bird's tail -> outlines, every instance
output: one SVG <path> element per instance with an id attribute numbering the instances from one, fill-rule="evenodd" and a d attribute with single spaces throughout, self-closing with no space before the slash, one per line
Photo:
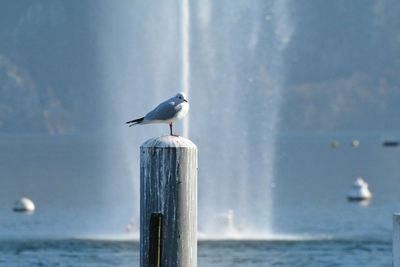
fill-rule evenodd
<path id="1" fill-rule="evenodd" d="M 144 120 L 144 117 L 137 119 L 126 122 L 126 124 L 129 124 L 129 127 L 133 126 L 140 123 Z"/>

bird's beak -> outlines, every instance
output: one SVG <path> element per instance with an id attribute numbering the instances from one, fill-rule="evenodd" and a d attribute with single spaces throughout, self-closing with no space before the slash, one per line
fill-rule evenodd
<path id="1" fill-rule="evenodd" d="M 182 100 L 188 103 L 188 101 L 186 99 Z"/>

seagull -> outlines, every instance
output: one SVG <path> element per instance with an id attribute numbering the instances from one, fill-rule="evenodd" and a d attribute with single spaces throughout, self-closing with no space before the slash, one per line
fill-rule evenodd
<path id="1" fill-rule="evenodd" d="M 164 123 L 169 124 L 170 130 L 170 135 L 178 137 L 179 136 L 173 133 L 172 128 L 172 124 L 177 121 L 183 118 L 187 113 L 189 109 L 189 105 L 186 96 L 182 91 L 173 97 L 165 101 L 160 104 L 154 109 L 145 115 L 144 117 L 126 122 L 130 127 L 139 124 Z"/>

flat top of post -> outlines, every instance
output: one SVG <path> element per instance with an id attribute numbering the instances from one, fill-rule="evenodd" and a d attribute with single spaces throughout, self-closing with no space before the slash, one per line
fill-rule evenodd
<path id="1" fill-rule="evenodd" d="M 152 138 L 148 140 L 141 145 L 141 147 L 155 147 L 162 148 L 175 147 L 196 148 L 197 150 L 197 146 L 191 141 L 190 140 L 180 136 L 178 137 L 167 135 L 168 136 L 164 136 Z"/>

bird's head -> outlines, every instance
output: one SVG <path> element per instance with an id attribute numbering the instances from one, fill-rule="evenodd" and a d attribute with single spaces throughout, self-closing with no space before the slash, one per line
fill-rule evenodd
<path id="1" fill-rule="evenodd" d="M 179 93 L 175 96 L 175 97 L 179 99 L 180 102 L 188 102 L 187 98 L 185 94 L 186 93 L 181 92 Z"/>

